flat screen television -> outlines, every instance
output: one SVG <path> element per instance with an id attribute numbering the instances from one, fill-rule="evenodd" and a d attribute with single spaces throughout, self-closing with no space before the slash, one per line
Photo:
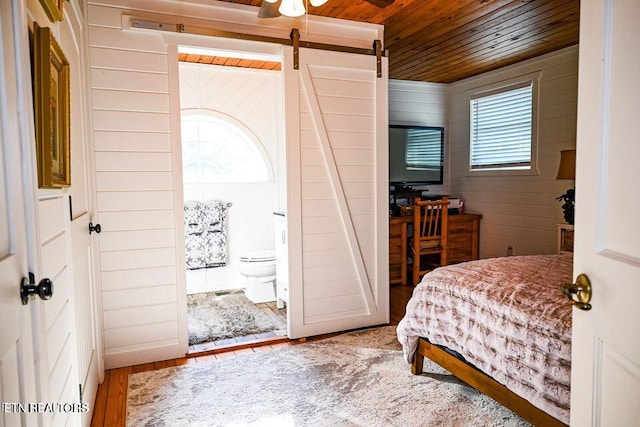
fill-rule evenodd
<path id="1" fill-rule="evenodd" d="M 401 125 L 390 125 L 389 130 L 389 180 L 391 185 L 403 184 L 410 185 L 443 184 L 444 157 L 444 127 Z"/>

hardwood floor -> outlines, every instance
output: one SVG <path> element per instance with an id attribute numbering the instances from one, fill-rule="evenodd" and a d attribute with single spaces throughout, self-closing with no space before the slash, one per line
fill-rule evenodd
<path id="1" fill-rule="evenodd" d="M 166 367 L 215 361 L 241 354 L 256 352 L 263 352 L 290 345 L 295 345 L 308 341 L 315 341 L 338 335 L 338 333 L 315 336 L 305 339 L 297 340 L 279 339 L 284 342 L 267 341 L 243 343 L 237 346 L 221 348 L 205 353 L 194 354 L 187 357 L 108 370 L 106 371 L 103 383 L 99 386 L 96 398 L 91 425 L 93 427 L 118 427 L 125 426 L 126 420 L 126 407 L 128 376 L 133 373 L 161 369 Z M 413 291 L 413 286 L 392 285 L 390 289 L 390 311 L 391 325 L 397 324 L 405 314 L 405 306 Z"/>

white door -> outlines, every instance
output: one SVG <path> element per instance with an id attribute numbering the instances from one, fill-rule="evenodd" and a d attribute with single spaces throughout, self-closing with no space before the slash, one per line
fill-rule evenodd
<path id="1" fill-rule="evenodd" d="M 293 70 L 292 47 L 284 49 L 283 69 L 284 73 L 287 158 L 287 215 L 289 263 L 289 297 L 288 316 L 289 336 L 293 338 L 388 323 L 388 174 L 387 61 L 384 57 L 382 78 L 376 77 L 376 59 L 370 56 L 306 49 L 300 49 L 299 70 Z"/>
<path id="2" fill-rule="evenodd" d="M 24 192 L 22 181 L 21 136 L 19 128 L 15 37 L 11 2 L 3 1 L 0 6 L 0 94 L 0 304 L 0 401 L 4 403 L 0 411 L 0 426 L 36 425 L 35 415 L 20 414 L 12 408 L 11 403 L 36 402 L 30 311 L 31 306 L 22 304 L 19 291 L 23 277 L 28 276 L 27 243 L 27 225 L 25 221 Z"/>
<path id="3" fill-rule="evenodd" d="M 77 378 L 69 376 L 78 382 L 72 384 L 73 398 L 77 401 L 79 391 L 84 402 L 91 403 L 97 391 L 99 372 L 102 368 L 98 350 L 95 321 L 95 288 L 93 272 L 93 245 L 97 243 L 97 232 L 89 233 L 89 222 L 97 222 L 97 217 L 92 214 L 94 204 L 92 196 L 94 185 L 90 178 L 93 172 L 93 165 L 90 160 L 93 153 L 88 143 L 91 139 L 89 129 L 87 82 L 85 43 L 83 31 L 83 18 L 79 9 L 69 8 L 60 27 L 60 44 L 70 64 L 70 88 L 71 96 L 70 117 L 71 121 L 70 138 L 72 142 L 71 161 L 71 185 L 66 196 L 71 198 L 71 203 L 64 203 L 69 206 L 70 212 L 65 212 L 65 218 L 70 218 L 69 239 L 71 254 L 70 275 L 72 282 L 68 287 L 72 293 L 67 300 L 76 309 L 67 315 L 70 320 L 67 325 L 60 325 L 63 330 L 71 336 L 74 329 L 76 350 L 71 350 L 77 357 Z M 81 425 L 90 425 L 91 411 L 81 414 Z M 40 216 L 47 216 L 51 211 L 40 211 Z"/>
<path id="4" fill-rule="evenodd" d="M 89 223 L 91 219 L 92 165 L 90 159 L 86 78 L 85 44 L 83 38 L 83 18 L 78 8 L 65 9 L 65 19 L 58 24 L 54 36 L 69 63 L 70 73 L 70 96 L 71 186 L 63 189 L 38 190 L 38 220 L 42 275 L 51 278 L 56 292 L 51 300 L 42 306 L 43 315 L 38 324 L 43 336 L 38 363 L 46 381 L 40 396 L 51 401 L 70 403 L 92 403 L 97 390 L 99 374 L 101 369 L 97 348 L 95 316 L 92 240 L 98 238 L 89 234 Z M 86 411 L 89 405 L 71 413 L 59 412 L 45 416 L 45 421 L 53 425 L 90 425 L 92 411 Z"/>
<path id="5" fill-rule="evenodd" d="M 640 193 L 638 189 L 640 154 L 640 50 L 637 45 L 640 38 L 640 2 L 636 0 L 595 0 L 581 2 L 577 154 L 575 246 L 574 275 L 585 273 L 590 279 L 593 289 L 592 310 L 585 311 L 575 308 L 573 320 L 571 426 L 637 426 L 640 421 L 640 312 L 640 226 L 638 220 L 640 209 Z"/>

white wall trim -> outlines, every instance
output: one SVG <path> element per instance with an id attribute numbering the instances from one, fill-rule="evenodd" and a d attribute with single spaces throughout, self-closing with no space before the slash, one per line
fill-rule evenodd
<path id="1" fill-rule="evenodd" d="M 377 119 L 375 127 L 376 137 L 378 144 L 376 148 L 376 169 L 375 173 L 376 179 L 376 236 L 377 282 L 382 284 L 377 287 L 376 300 L 379 313 L 383 313 L 380 317 L 386 323 L 390 323 L 390 297 L 389 274 L 389 220 L 388 216 L 389 198 L 389 140 L 389 88 L 388 71 L 389 67 L 388 58 L 382 58 L 382 73 L 384 81 L 377 84 L 375 96 L 376 102 L 376 115 Z M 381 301 L 386 301 L 386 307 L 381 307 Z"/>
<path id="2" fill-rule="evenodd" d="M 287 327 L 289 338 L 294 339 L 307 335 L 297 326 L 304 324 L 303 314 L 304 294 L 303 296 L 302 239 L 301 180 L 300 147 L 300 125 L 299 120 L 287 120 L 285 128 L 286 152 L 286 174 L 287 178 L 286 191 L 287 244 L 288 256 L 289 305 L 287 307 Z M 284 72 L 284 107 L 285 117 L 296 117 L 300 110 L 299 83 L 299 71 Z M 293 47 L 282 46 L 283 67 L 293 67 Z"/>
<path id="3" fill-rule="evenodd" d="M 186 273 L 184 230 L 184 207 L 182 159 L 181 124 L 178 47 L 173 44 L 167 46 L 169 68 L 170 102 L 170 111 L 172 134 L 172 153 L 173 187 L 175 219 L 175 229 L 177 280 L 178 340 L 178 346 L 184 355 L 188 352 L 188 327 L 187 304 Z"/>
<path id="4" fill-rule="evenodd" d="M 109 352 L 106 354 L 105 369 L 112 369 L 120 367 L 134 365 L 183 357 L 186 353 L 187 348 L 180 342 L 175 344 L 171 344 L 155 346 L 151 345 L 144 348 L 132 350 Z M 185 313 L 186 311 L 186 302 L 185 304 Z"/>

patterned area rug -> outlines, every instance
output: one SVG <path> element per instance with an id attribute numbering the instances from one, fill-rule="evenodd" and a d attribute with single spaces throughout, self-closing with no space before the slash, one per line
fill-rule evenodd
<path id="1" fill-rule="evenodd" d="M 283 324 L 265 313 L 241 293 L 217 296 L 212 292 L 187 295 L 189 344 L 193 345 L 199 343 L 262 333 L 287 328 Z"/>
<path id="2" fill-rule="evenodd" d="M 504 407 L 459 381 L 444 370 L 425 359 L 424 374 L 413 377 L 395 338 L 395 327 L 384 327 L 345 335 L 331 339 L 282 348 L 268 352 L 257 352 L 205 363 L 199 363 L 134 374 L 129 377 L 127 426 L 281 426 L 285 427 L 316 426 L 529 426 L 523 420 Z"/>

